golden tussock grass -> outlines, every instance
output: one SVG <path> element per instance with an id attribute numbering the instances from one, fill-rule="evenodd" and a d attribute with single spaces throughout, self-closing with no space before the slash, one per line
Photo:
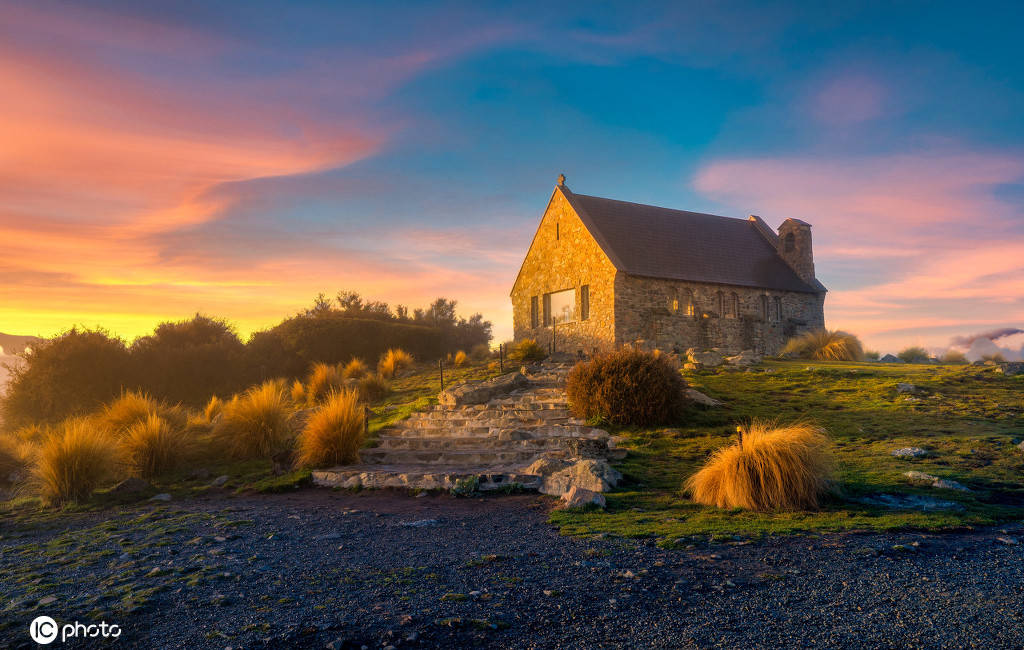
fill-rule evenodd
<path id="1" fill-rule="evenodd" d="M 461 367 L 466 363 L 467 359 L 467 355 L 464 351 L 460 350 L 455 353 L 454 358 L 454 365 L 457 367 Z"/>
<path id="2" fill-rule="evenodd" d="M 345 365 L 342 371 L 342 375 L 344 379 L 359 379 L 366 375 L 369 371 L 365 362 L 361 359 L 357 358 L 353 358 Z"/>
<path id="3" fill-rule="evenodd" d="M 156 414 L 177 425 L 184 425 L 187 418 L 186 413 L 178 406 L 169 406 L 144 393 L 136 391 L 127 391 L 103 408 L 98 415 L 97 422 L 106 433 L 115 436 L 124 435 L 130 427 L 139 422 L 147 420 L 150 415 Z"/>
<path id="4" fill-rule="evenodd" d="M 149 479 L 169 473 L 183 466 L 191 458 L 193 446 L 191 438 L 183 431 L 157 415 L 151 414 L 147 419 L 133 424 L 119 440 L 120 457 L 129 474 Z"/>
<path id="5" fill-rule="evenodd" d="M 306 397 L 307 401 L 311 405 L 325 398 L 331 393 L 344 388 L 344 379 L 341 368 L 337 365 L 318 363 L 314 364 L 307 380 Z"/>
<path id="6" fill-rule="evenodd" d="M 14 435 L 0 435 L 0 484 L 17 482 L 24 477 L 27 470 L 32 463 L 38 445 L 28 440 L 24 440 Z"/>
<path id="7" fill-rule="evenodd" d="M 855 335 L 843 331 L 821 329 L 806 332 L 790 339 L 781 352 L 781 356 L 806 359 L 833 361 L 862 361 L 866 357 L 861 343 Z"/>
<path id="8" fill-rule="evenodd" d="M 306 386 L 299 380 L 295 380 L 290 390 L 290 397 L 292 402 L 297 405 L 302 405 L 306 403 L 307 399 Z"/>
<path id="9" fill-rule="evenodd" d="M 231 456 L 237 458 L 250 458 L 269 457 L 285 449 L 292 441 L 292 432 L 289 421 L 294 409 L 285 392 L 284 381 L 272 380 L 251 388 L 241 395 L 237 395 L 223 406 L 220 420 L 213 430 L 214 440 Z"/>
<path id="10" fill-rule="evenodd" d="M 296 461 L 299 466 L 308 467 L 319 467 L 358 462 L 358 452 L 365 439 L 365 413 L 356 390 L 344 390 L 330 395 L 326 401 L 314 411 L 299 436 Z"/>
<path id="11" fill-rule="evenodd" d="M 413 358 L 411 354 L 401 349 L 393 348 L 383 354 L 378 364 L 378 371 L 382 376 L 394 378 L 398 372 L 411 366 L 413 362 Z"/>
<path id="12" fill-rule="evenodd" d="M 94 421 L 83 417 L 63 422 L 59 430 L 45 439 L 38 451 L 30 476 L 30 481 L 45 502 L 56 505 L 88 498 L 92 492 L 111 477 L 119 462 L 118 452 L 114 442 Z"/>
<path id="13" fill-rule="evenodd" d="M 524 339 L 517 344 L 515 344 L 508 356 L 511 360 L 528 361 L 540 361 L 547 357 L 547 351 L 533 339 Z"/>
<path id="14" fill-rule="evenodd" d="M 767 421 L 756 421 L 738 428 L 742 436 L 739 442 L 717 450 L 703 467 L 686 481 L 686 489 L 697 503 L 724 508 L 740 508 L 759 511 L 794 510 L 816 510 L 819 505 L 819 499 L 829 486 L 832 468 L 826 433 L 822 428 L 806 423 L 777 426 Z"/>
<path id="15" fill-rule="evenodd" d="M 390 389 L 386 380 L 382 377 L 378 375 L 367 375 L 358 381 L 358 391 L 360 399 L 365 402 L 373 402 L 387 395 Z"/>

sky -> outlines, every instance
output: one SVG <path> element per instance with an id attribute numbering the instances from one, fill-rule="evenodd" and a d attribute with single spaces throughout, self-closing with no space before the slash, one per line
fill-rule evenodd
<path id="1" fill-rule="evenodd" d="M 352 288 L 373 299 L 422 307 L 438 296 L 456 298 L 464 315 L 479 311 L 494 323 L 497 341 L 511 337 L 510 288 L 559 172 L 574 192 L 738 217 L 757 213 L 773 226 L 792 216 L 813 224 L 817 276 L 828 288 L 826 325 L 858 333 L 868 347 L 892 352 L 911 344 L 944 347 L 954 337 L 1005 327 L 1024 327 L 1024 60 L 1019 51 L 1020 5 L 919 2 L 853 3 L 412 3 L 0 2 L 0 332 L 49 336 L 75 325 L 100 326 L 129 339 L 198 312 L 226 317 L 244 334 L 272 325 L 311 303 L 314 295 Z"/>

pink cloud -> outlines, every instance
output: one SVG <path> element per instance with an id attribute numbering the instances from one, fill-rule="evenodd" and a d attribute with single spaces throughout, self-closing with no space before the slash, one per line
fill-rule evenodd
<path id="1" fill-rule="evenodd" d="M 835 126 L 847 126 L 867 121 L 883 115 L 886 105 L 887 93 L 881 84 L 869 77 L 861 75 L 847 75 L 828 81 L 811 99 L 810 110 L 815 119 L 825 124 Z"/>

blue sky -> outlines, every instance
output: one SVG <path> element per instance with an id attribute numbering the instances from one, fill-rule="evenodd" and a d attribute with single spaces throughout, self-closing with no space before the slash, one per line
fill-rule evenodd
<path id="1" fill-rule="evenodd" d="M 231 318 L 245 332 L 264 327 L 305 305 L 315 293 L 353 287 L 374 298 L 419 305 L 445 294 L 494 321 L 499 338 L 511 334 L 508 290 L 559 171 L 576 192 L 740 217 L 756 212 L 774 226 L 790 215 L 813 223 L 819 277 L 832 290 L 826 303 L 827 324 L 856 331 L 872 346 L 891 350 L 912 342 L 941 347 L 954 335 L 1024 324 L 1024 58 L 1017 52 L 1021 9 L 1011 4 L 895 3 L 429 3 L 7 3 L 0 0 L 0 82 L 9 101 L 0 110 L 0 128 L 12 155 L 0 158 L 0 330 L 47 335 L 76 323 L 101 324 L 131 338 L 161 321 L 201 310 Z"/>

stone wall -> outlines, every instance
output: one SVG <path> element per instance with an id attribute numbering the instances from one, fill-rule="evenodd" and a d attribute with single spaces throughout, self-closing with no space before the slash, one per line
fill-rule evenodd
<path id="1" fill-rule="evenodd" d="M 620 274 L 615 279 L 615 341 L 617 345 L 642 341 L 645 346 L 682 352 L 691 347 L 705 349 L 717 347 L 733 354 L 750 348 L 761 354 L 776 354 L 790 337 L 803 331 L 824 327 L 823 305 L 824 295 L 705 284 L 631 276 Z M 739 302 L 738 313 L 733 317 L 728 302 L 734 292 Z M 692 291 L 694 302 L 694 315 L 686 315 L 688 291 Z M 767 320 L 763 316 L 762 296 L 768 296 L 770 314 Z M 722 292 L 726 305 L 725 313 L 720 313 L 717 292 Z M 781 316 L 774 316 L 776 296 L 781 307 Z M 678 309 L 673 311 L 673 302 L 678 301 Z"/>
<path id="2" fill-rule="evenodd" d="M 566 200 L 560 189 L 556 188 L 523 264 L 512 291 L 514 337 L 516 341 L 531 337 L 547 348 L 552 340 L 552 327 L 543 325 L 543 295 L 572 288 L 575 292 L 576 317 L 574 322 L 558 324 L 555 333 L 557 351 L 575 353 L 581 350 L 589 354 L 596 349 L 610 349 L 614 344 L 614 288 L 615 268 Z M 589 319 L 579 320 L 580 287 L 589 284 Z M 539 327 L 531 327 L 531 297 L 538 297 Z"/>

